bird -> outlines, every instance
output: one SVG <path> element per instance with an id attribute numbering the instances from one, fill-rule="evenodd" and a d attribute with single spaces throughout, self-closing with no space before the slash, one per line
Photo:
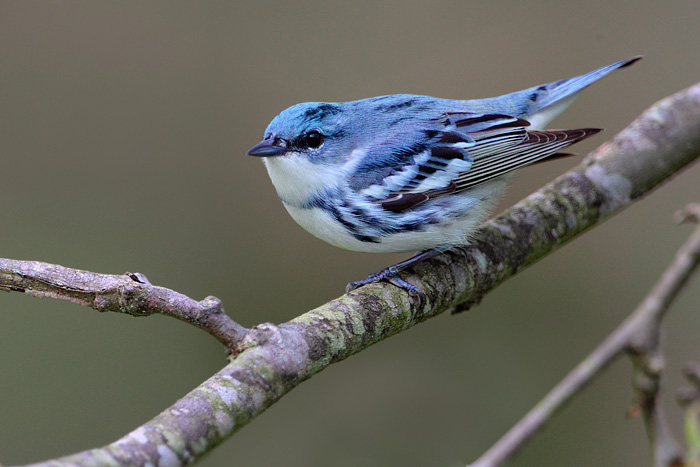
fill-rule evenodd
<path id="1" fill-rule="evenodd" d="M 412 293 L 422 295 L 417 287 L 398 276 L 400 271 L 413 264 L 455 247 L 466 245 L 476 229 L 490 214 L 508 186 L 512 170 L 566 155 L 562 150 L 603 130 L 597 128 L 558 130 L 545 129 L 549 122 L 564 111 L 586 87 L 614 71 L 631 65 L 643 57 L 635 56 L 573 78 L 560 80 L 497 97 L 472 100 L 455 100 L 408 94 L 394 94 L 346 102 L 307 102 L 294 105 L 276 115 L 265 131 L 263 139 L 246 153 L 262 159 L 279 198 L 292 218 L 309 233 L 337 247 L 360 252 L 418 252 L 415 256 L 346 286 L 346 293 L 366 284 L 387 281 Z"/>

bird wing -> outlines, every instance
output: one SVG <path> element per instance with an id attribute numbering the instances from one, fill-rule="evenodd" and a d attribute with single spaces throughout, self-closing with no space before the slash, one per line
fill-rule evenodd
<path id="1" fill-rule="evenodd" d="M 411 158 L 405 157 L 402 164 L 394 165 L 391 173 L 378 182 L 360 191 L 388 211 L 401 212 L 410 209 L 428 200 L 465 190 L 493 179 L 511 171 L 555 155 L 560 150 L 602 130 L 592 128 L 569 130 L 540 130 L 528 131 L 529 122 L 521 118 L 499 114 L 482 114 L 458 112 L 447 112 L 440 120 L 441 130 L 425 134 L 432 136 L 424 144 L 416 145 Z"/>

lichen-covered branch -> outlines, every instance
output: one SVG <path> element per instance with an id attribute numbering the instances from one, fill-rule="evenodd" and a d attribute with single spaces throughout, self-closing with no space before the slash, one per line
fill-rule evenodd
<path id="1" fill-rule="evenodd" d="M 146 316 L 157 313 L 176 318 L 200 328 L 208 332 L 233 351 L 234 345 L 240 340 L 247 330 L 230 319 L 224 312 L 220 301 L 215 297 L 210 296 L 201 301 L 196 301 L 182 294 L 163 287 L 153 286 L 141 273 L 127 273 L 123 275 L 109 275 L 74 269 L 52 264 L 33 261 L 22 261 L 0 258 L 0 290 L 17 291 L 38 297 L 48 297 L 66 300 L 101 311 L 112 311 L 125 313 L 135 316 Z"/>
<path id="2" fill-rule="evenodd" d="M 262 324 L 249 331 L 236 347 L 238 354 L 226 367 L 152 420 L 112 444 L 44 463 L 50 465 L 175 465 L 191 463 L 235 432 L 301 382 L 333 363 L 362 350 L 372 344 L 447 310 L 461 311 L 476 303 L 497 285 L 558 247 L 624 208 L 700 156 L 700 88 L 698 84 L 660 102 L 647 111 L 611 142 L 603 145 L 580 165 L 485 225 L 469 247 L 445 253 L 408 269 L 402 276 L 425 292 L 426 301 L 416 300 L 401 289 L 383 283 L 367 285 L 281 325 Z"/>

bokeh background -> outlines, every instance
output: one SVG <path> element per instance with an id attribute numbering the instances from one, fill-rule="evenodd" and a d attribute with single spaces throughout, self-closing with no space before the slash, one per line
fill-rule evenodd
<path id="1" fill-rule="evenodd" d="M 342 101 L 393 93 L 418 93 L 450 98 L 488 97 L 583 73 L 625 57 L 644 53 L 645 60 L 591 87 L 554 127 L 601 126 L 608 131 L 575 147 L 581 156 L 616 133 L 653 102 L 700 80 L 699 3 L 619 1 L 461 2 L 223 2 L 0 1 L 0 257 L 38 260 L 105 273 L 142 272 L 153 282 L 200 299 L 211 294 L 221 298 L 229 314 L 245 326 L 290 319 L 339 295 L 348 283 L 408 256 L 344 252 L 313 238 L 294 223 L 282 207 L 260 161 L 245 155 L 277 112 L 300 101 Z M 692 228 L 675 224 L 672 213 L 689 201 L 700 201 L 700 166 L 696 165 L 629 209 L 502 285 L 469 313 L 435 318 L 331 367 L 300 386 L 203 460 L 201 466 L 464 465 L 487 449 L 628 314 L 643 297 Z M 38 461 L 109 443 L 160 412 L 225 364 L 223 349 L 206 334 L 172 319 L 101 314 L 75 305 L 13 293 L 0 295 L 0 463 L 11 464 Z M 509 465 L 593 466 L 649 464 L 648 447 L 641 420 L 625 418 L 633 399 L 628 361 L 615 363 L 557 417 Z M 672 401 L 684 361 L 700 358 L 700 281 L 697 277 L 673 308 L 664 325 L 668 365 L 664 398 L 678 434 L 681 412 Z M 500 208 L 505 208 L 578 162 L 579 157 L 524 170 Z"/>

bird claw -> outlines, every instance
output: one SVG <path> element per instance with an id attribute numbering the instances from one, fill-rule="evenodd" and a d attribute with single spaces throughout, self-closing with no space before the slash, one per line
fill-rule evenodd
<path id="1" fill-rule="evenodd" d="M 365 279 L 348 283 L 346 287 L 346 294 L 360 287 L 368 284 L 386 281 L 408 292 L 413 297 L 417 298 L 422 306 L 426 301 L 425 295 L 417 287 L 398 277 L 398 270 L 392 266 L 377 273 L 372 274 Z"/>
<path id="2" fill-rule="evenodd" d="M 377 273 L 371 275 L 360 281 L 350 282 L 346 287 L 346 294 L 361 286 L 382 281 L 386 281 L 408 292 L 413 297 L 419 300 L 419 308 L 423 308 L 427 301 L 426 295 L 413 285 L 398 277 L 398 273 L 407 267 L 438 254 L 442 250 L 438 249 L 419 251 L 416 255 L 404 261 L 388 267 Z"/>
<path id="3" fill-rule="evenodd" d="M 358 281 L 353 281 L 347 284 L 345 290 L 346 294 L 348 294 L 354 290 L 360 287 L 372 283 L 379 282 L 383 279 L 379 278 L 376 278 L 377 274 L 373 274 L 362 280 Z"/>

